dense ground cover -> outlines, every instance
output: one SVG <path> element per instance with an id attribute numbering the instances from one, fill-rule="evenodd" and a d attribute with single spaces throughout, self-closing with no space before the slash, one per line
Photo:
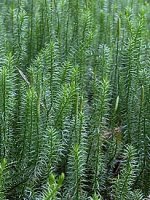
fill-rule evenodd
<path id="1" fill-rule="evenodd" d="M 1 0 L 0 5 L 0 138 L 0 200 L 83 200 L 144 200 L 150 193 L 150 3 L 145 0 L 51 0 Z"/>

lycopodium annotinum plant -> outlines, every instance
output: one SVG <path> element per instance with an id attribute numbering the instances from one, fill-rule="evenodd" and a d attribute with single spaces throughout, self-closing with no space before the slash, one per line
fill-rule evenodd
<path id="1" fill-rule="evenodd" d="M 150 25 L 149 21 L 150 15 L 150 6 L 148 0 L 127 1 L 121 0 L 75 0 L 66 1 L 62 0 L 1 0 L 0 5 L 0 199 L 15 200 L 65 200 L 69 199 L 78 200 L 97 199 L 140 200 L 148 197 L 150 192 L 150 164 L 149 160 L 150 142 L 150 108 Z"/>

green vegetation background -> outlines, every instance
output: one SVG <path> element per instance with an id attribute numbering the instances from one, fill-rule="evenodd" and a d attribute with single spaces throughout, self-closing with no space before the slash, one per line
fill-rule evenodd
<path id="1" fill-rule="evenodd" d="M 146 199 L 150 193 L 150 5 L 148 0 L 35 0 L 6 0 L 0 2 L 0 200 L 60 200 L 141 200 Z"/>

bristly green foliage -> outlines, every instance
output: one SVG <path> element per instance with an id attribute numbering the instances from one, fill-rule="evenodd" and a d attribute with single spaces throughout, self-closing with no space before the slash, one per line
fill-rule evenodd
<path id="1" fill-rule="evenodd" d="M 120 167 L 122 168 L 120 173 L 115 181 L 115 186 L 114 184 L 115 190 L 114 188 L 115 192 L 114 199 L 122 200 L 129 199 L 131 194 L 130 193 L 131 186 L 132 186 L 136 176 L 138 168 L 138 163 L 136 157 L 135 150 L 132 146 L 128 146 L 125 151 L 123 157 L 124 160 L 122 165 L 124 165 Z"/>
<path id="2" fill-rule="evenodd" d="M 3 159 L 0 164 L 0 199 L 5 200 L 5 198 L 6 200 L 4 191 L 5 187 L 4 183 L 5 185 L 5 177 L 4 179 L 5 175 L 5 171 L 4 173 L 6 166 L 7 162 L 6 164 L 6 159 Z"/>
<path id="3" fill-rule="evenodd" d="M 92 0 L 1 0 L 0 5 L 0 200 L 60 200 L 85 200 L 89 199 L 98 200 L 110 199 L 121 200 L 139 200 L 146 199 L 150 194 L 150 90 L 150 4 L 148 0 Z"/>

